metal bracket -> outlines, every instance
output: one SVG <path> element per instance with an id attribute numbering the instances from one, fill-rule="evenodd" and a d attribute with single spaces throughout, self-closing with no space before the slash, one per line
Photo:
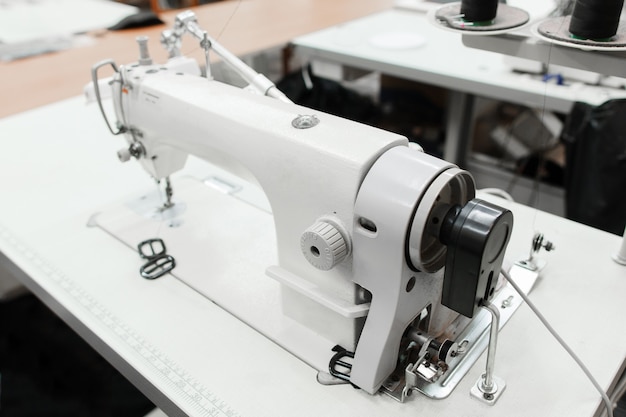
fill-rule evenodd
<path id="1" fill-rule="evenodd" d="M 532 240 L 530 252 L 528 259 L 520 260 L 516 264 L 532 271 L 537 271 L 541 270 L 545 266 L 546 262 L 543 260 L 535 258 L 535 254 L 543 247 L 548 253 L 556 248 L 553 243 L 549 241 L 544 241 L 544 235 L 541 233 L 536 233 Z"/>
<path id="2" fill-rule="evenodd" d="M 415 364 L 410 364 L 406 367 L 405 372 L 405 385 L 402 390 L 399 400 L 400 402 L 404 402 L 407 397 L 410 396 L 413 390 L 418 390 L 418 378 L 420 377 L 424 378 L 422 372 L 419 372 L 419 368 L 424 361 L 427 354 L 425 350 L 423 353 L 421 351 L 419 358 Z M 418 377 L 418 373 L 420 374 Z"/>

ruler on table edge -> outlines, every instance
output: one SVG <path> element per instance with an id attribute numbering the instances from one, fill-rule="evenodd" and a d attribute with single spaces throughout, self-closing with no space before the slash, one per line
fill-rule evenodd
<path id="1" fill-rule="evenodd" d="M 201 384 L 182 368 L 152 345 L 136 331 L 110 312 L 91 295 L 70 278 L 43 257 L 31 250 L 4 226 L 0 223 L 0 239 L 28 260 L 53 282 L 102 324 L 112 332 L 143 359 L 145 363 L 157 371 L 158 378 L 187 400 L 189 405 L 201 416 L 214 417 L 242 417 L 233 408 Z"/>

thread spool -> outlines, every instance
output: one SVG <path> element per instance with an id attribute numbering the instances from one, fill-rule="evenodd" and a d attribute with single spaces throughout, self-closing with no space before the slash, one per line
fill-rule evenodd
<path id="1" fill-rule="evenodd" d="M 621 11 L 623 6 L 624 0 L 576 0 L 572 14 L 569 27 L 569 31 L 574 38 L 595 40 L 599 41 L 608 40 L 616 34 L 618 28 Z"/>
<path id="2" fill-rule="evenodd" d="M 489 22 L 494 20 L 497 14 L 498 0 L 462 0 L 460 12 L 463 16 L 463 20 L 470 22 Z"/>
<path id="3" fill-rule="evenodd" d="M 476 35 L 487 35 L 497 33 L 503 33 L 523 25 L 529 21 L 529 15 L 525 10 L 502 3 L 497 0 L 464 0 L 450 3 L 437 8 L 433 14 L 429 14 L 430 18 L 434 24 L 443 28 L 455 31 Z"/>

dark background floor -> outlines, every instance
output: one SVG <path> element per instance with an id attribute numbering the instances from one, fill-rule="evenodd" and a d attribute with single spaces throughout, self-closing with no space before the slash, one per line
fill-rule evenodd
<path id="1" fill-rule="evenodd" d="M 25 295 L 13 300 L 0 302 L 0 416 L 7 417 L 21 416 L 28 417 L 44 416 L 139 417 L 146 415 L 155 407 L 152 403 L 62 321 L 32 295 Z"/>

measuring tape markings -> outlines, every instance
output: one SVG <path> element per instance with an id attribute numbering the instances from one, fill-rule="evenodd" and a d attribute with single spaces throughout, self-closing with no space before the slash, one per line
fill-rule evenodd
<path id="1" fill-rule="evenodd" d="M 91 295 L 57 268 L 31 250 L 14 236 L 7 228 L 0 224 L 0 239 L 15 249 L 22 255 L 83 307 L 88 312 L 95 317 L 127 345 L 143 358 L 148 364 L 158 371 L 158 375 L 170 386 L 189 399 L 193 408 L 204 416 L 213 417 L 242 417 L 235 410 L 211 391 L 199 383 L 182 368 L 152 345 L 148 341 L 108 310 Z"/>

